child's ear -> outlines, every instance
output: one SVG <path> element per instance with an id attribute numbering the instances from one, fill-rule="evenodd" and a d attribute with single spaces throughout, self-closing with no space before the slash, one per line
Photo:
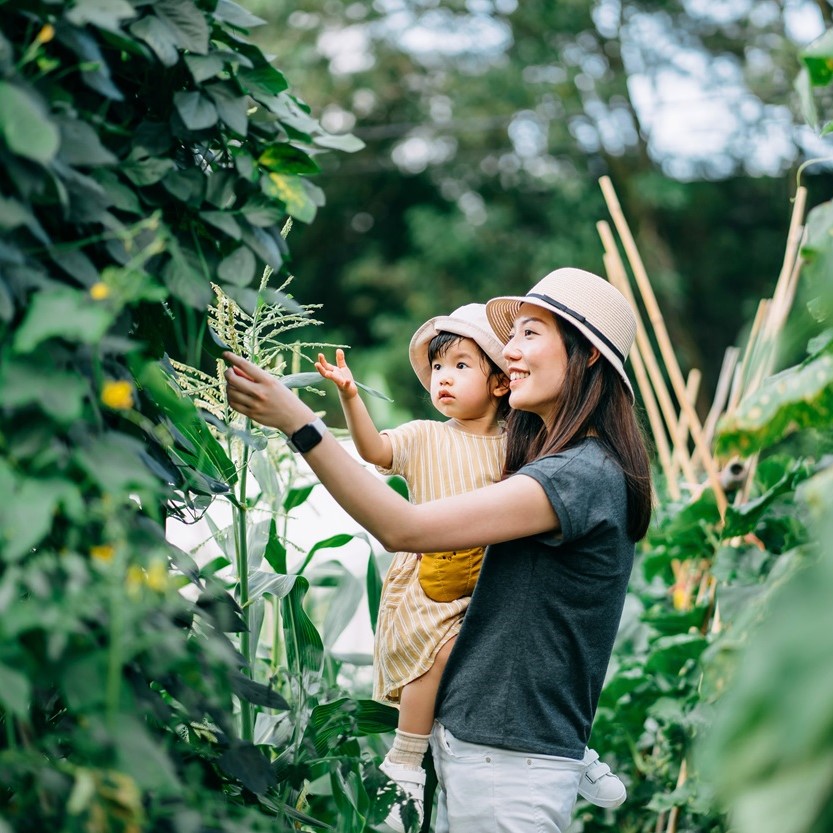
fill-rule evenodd
<path id="1" fill-rule="evenodd" d="M 501 374 L 498 376 L 493 375 L 491 378 L 491 383 L 492 387 L 491 392 L 493 396 L 500 397 L 509 393 L 509 379 L 505 374 Z"/>

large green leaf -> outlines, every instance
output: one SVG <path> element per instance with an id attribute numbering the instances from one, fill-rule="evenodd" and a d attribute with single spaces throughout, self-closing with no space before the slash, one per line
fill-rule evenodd
<path id="1" fill-rule="evenodd" d="M 59 120 L 60 138 L 60 156 L 67 164 L 90 167 L 109 166 L 116 164 L 118 160 L 116 156 L 102 144 L 98 134 L 92 126 L 76 117 L 72 118 L 63 118 Z"/>
<path id="2" fill-rule="evenodd" d="M 208 52 L 209 44 L 209 27 L 204 15 L 192 0 L 156 0 L 153 5 L 153 10 L 156 15 L 167 23 L 175 33 L 176 43 L 183 51 L 200 55 L 204 55 Z"/>
<path id="3" fill-rule="evenodd" d="M 808 213 L 806 224 L 806 237 L 802 245 L 801 254 L 804 261 L 802 272 L 802 278 L 810 283 L 815 294 L 814 304 L 821 307 L 828 319 L 833 313 L 833 291 L 830 286 L 829 277 L 833 272 L 833 201 L 828 201 L 816 206 Z"/>
<path id="4" fill-rule="evenodd" d="M 65 15 L 69 21 L 80 27 L 90 24 L 97 27 L 115 32 L 120 30 L 122 21 L 135 17 L 137 12 L 127 0 L 77 0 Z"/>
<path id="5" fill-rule="evenodd" d="M 309 582 L 299 575 L 292 589 L 281 601 L 282 619 L 288 666 L 293 673 L 301 675 L 305 672 L 316 674 L 320 673 L 324 654 L 321 637 L 303 607 L 303 600 L 309 587 Z"/>
<path id="6" fill-rule="evenodd" d="M 319 172 L 319 167 L 309 155 L 300 149 L 287 144 L 274 143 L 268 146 L 257 160 L 260 165 L 270 170 L 278 173 L 301 174 L 314 174 Z"/>
<path id="7" fill-rule="evenodd" d="M 7 81 L 0 80 L 0 134 L 8 147 L 13 153 L 44 164 L 53 160 L 60 145 L 60 134 L 39 97 L 29 89 Z"/>
<path id="8" fill-rule="evenodd" d="M 59 337 L 67 341 L 94 344 L 100 341 L 113 319 L 113 313 L 103 305 L 92 302 L 87 293 L 67 288 L 60 288 L 47 293 L 37 293 L 21 325 L 16 332 L 13 344 L 16 353 L 29 353 L 47 339 Z"/>
<path id="9" fill-rule="evenodd" d="M 82 514 L 82 501 L 77 487 L 66 480 L 57 478 L 45 479 L 26 478 L 14 474 L 4 462 L 0 460 L 0 491 L 5 497 L 0 503 L 0 550 L 7 561 L 13 561 L 21 558 L 34 547 L 50 532 L 59 507 L 66 507 L 68 517 L 78 519 Z"/>
<path id="10" fill-rule="evenodd" d="M 371 548 L 368 558 L 366 577 L 366 589 L 368 604 L 371 628 L 375 635 L 379 612 L 382 586 L 382 577 L 378 564 L 376 555 Z"/>
<path id="11" fill-rule="evenodd" d="M 221 261 L 217 270 L 217 276 L 222 280 L 237 286 L 248 286 L 254 278 L 256 270 L 256 262 L 253 252 L 247 247 L 240 246 Z"/>
<path id="12" fill-rule="evenodd" d="M 257 570 L 249 573 L 249 602 L 253 603 L 263 596 L 268 595 L 278 598 L 283 598 L 290 592 L 295 583 L 297 576 L 293 575 L 285 575 Z"/>
<path id="13" fill-rule="evenodd" d="M 176 35 L 172 28 L 160 19 L 150 14 L 137 21 L 130 26 L 130 30 L 133 35 L 148 44 L 157 56 L 164 66 L 172 67 L 179 62 L 179 54 Z"/>
<path id="14" fill-rule="evenodd" d="M 141 389 L 145 390 L 152 401 L 171 421 L 174 425 L 190 443 L 194 450 L 190 458 L 191 465 L 213 478 L 232 485 L 238 480 L 234 464 L 214 436 L 190 399 L 178 393 L 160 366 L 153 362 L 133 368 L 136 380 Z"/>
<path id="15" fill-rule="evenodd" d="M 26 674 L 0 663 L 0 702 L 5 710 L 18 717 L 24 718 L 29 710 L 32 686 Z"/>
<path id="16" fill-rule="evenodd" d="M 329 537 L 313 545 L 308 552 L 303 562 L 297 571 L 298 575 L 303 574 L 306 567 L 310 562 L 315 554 L 323 549 L 342 547 L 359 536 L 345 533 L 341 533 Z"/>
<path id="17" fill-rule="evenodd" d="M 179 115 L 185 125 L 189 130 L 198 131 L 209 128 L 216 124 L 218 117 L 217 110 L 212 101 L 198 92 L 177 92 L 174 96 L 174 104 Z"/>
<path id="18" fill-rule="evenodd" d="M 204 90 L 213 101 L 220 119 L 232 130 L 240 136 L 245 137 L 248 132 L 248 110 L 249 102 L 246 96 L 240 94 L 234 86 L 227 82 L 205 85 Z"/>
<path id="19" fill-rule="evenodd" d="M 716 450 L 719 456 L 736 454 L 746 457 L 773 444 L 789 434 L 804 428 L 827 428 L 833 425 L 833 349 L 827 348 L 801 364 L 767 379 L 753 395 L 744 400 L 735 412 L 723 418 L 719 423 Z"/>
<path id="20" fill-rule="evenodd" d="M 39 360 L 31 361 L 15 360 L 4 365 L 0 370 L 0 406 L 11 409 L 35 405 L 50 417 L 62 424 L 70 424 L 81 417 L 84 398 L 90 393 L 90 386 L 86 379 L 73 373 L 66 368 L 56 367 Z"/>
<path id="21" fill-rule="evenodd" d="M 262 189 L 267 196 L 279 200 L 285 207 L 288 214 L 298 220 L 309 223 L 314 219 L 317 209 L 315 202 L 311 199 L 304 187 L 304 182 L 298 177 L 272 172 L 261 179 Z"/>
<path id="22" fill-rule="evenodd" d="M 313 711 L 309 721 L 310 731 L 318 754 L 322 755 L 336 747 L 342 736 L 350 737 L 389 732 L 396 728 L 398 717 L 398 710 L 391 706 L 369 700 L 354 700 L 344 697 L 332 702 L 318 705 Z"/>
<path id="23" fill-rule="evenodd" d="M 364 591 L 362 584 L 344 565 L 335 561 L 327 563 L 331 579 L 335 578 L 335 583 L 328 581 L 327 585 L 330 589 L 329 596 L 329 603 L 321 630 L 325 647 L 330 650 L 352 620 L 361 601 Z M 309 576 L 311 582 L 317 585 L 318 573 L 314 576 Z"/>

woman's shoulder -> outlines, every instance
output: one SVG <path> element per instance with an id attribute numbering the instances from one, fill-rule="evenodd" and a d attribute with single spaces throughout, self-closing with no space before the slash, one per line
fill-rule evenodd
<path id="1" fill-rule="evenodd" d="M 595 437 L 587 437 L 556 453 L 544 456 L 530 462 L 520 470 L 532 469 L 550 475 L 566 470 L 581 472 L 596 478 L 608 477 L 618 479 L 622 478 L 622 470 L 616 459 L 602 441 Z"/>

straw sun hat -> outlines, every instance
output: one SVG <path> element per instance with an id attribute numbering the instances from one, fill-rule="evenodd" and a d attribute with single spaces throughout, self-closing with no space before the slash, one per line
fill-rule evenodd
<path id="1" fill-rule="evenodd" d="M 600 352 L 613 366 L 624 381 L 633 400 L 633 390 L 624 368 L 624 362 L 632 345 L 636 330 L 636 319 L 630 304 L 620 292 L 604 279 L 592 273 L 580 269 L 567 267 L 555 270 L 544 277 L 524 296 L 508 296 L 491 299 L 486 306 L 488 319 L 495 333 L 504 343 L 508 341 L 513 323 L 522 303 L 529 303 L 546 309 L 575 326 Z"/>
<path id="2" fill-rule="evenodd" d="M 502 353 L 504 347 L 492 330 L 486 315 L 486 305 L 473 303 L 459 307 L 448 316 L 437 316 L 424 323 L 415 333 L 410 341 L 409 354 L 411 364 L 419 380 L 426 389 L 430 391 L 431 367 L 428 356 L 428 346 L 432 338 L 441 332 L 449 333 L 472 339 L 499 368 L 506 373 L 507 365 Z"/>

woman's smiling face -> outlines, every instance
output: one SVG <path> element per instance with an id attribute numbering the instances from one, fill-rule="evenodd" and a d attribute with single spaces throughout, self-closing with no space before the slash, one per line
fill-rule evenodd
<path id="1" fill-rule="evenodd" d="M 509 366 L 510 389 L 509 402 L 512 408 L 535 413 L 549 423 L 565 380 L 568 359 L 565 345 L 554 315 L 543 307 L 523 302 L 514 321 L 510 338 L 503 352 Z"/>

